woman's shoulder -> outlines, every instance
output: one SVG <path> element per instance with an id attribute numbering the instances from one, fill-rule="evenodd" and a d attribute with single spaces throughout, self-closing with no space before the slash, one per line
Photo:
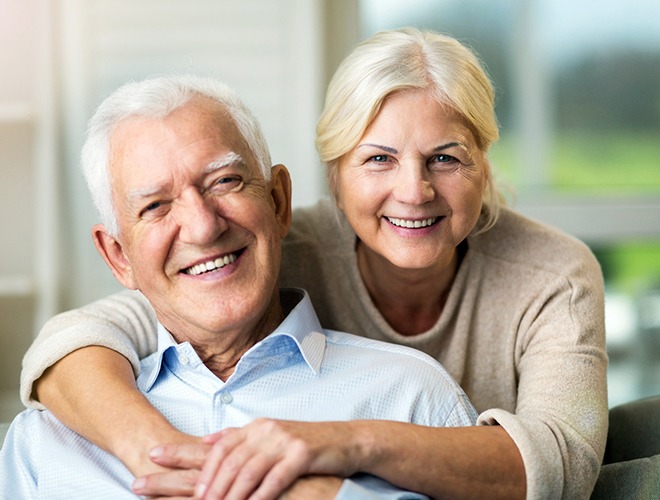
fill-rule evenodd
<path id="1" fill-rule="evenodd" d="M 342 215 L 335 207 L 331 200 L 323 199 L 315 205 L 294 210 L 292 226 L 289 233 L 283 241 L 282 254 L 281 285 L 303 287 L 309 292 L 314 304 L 318 307 L 327 292 L 326 288 L 334 288 L 333 284 L 345 278 L 345 273 L 352 272 L 346 268 L 337 270 L 337 262 L 348 262 L 352 257 L 355 241 L 355 236 Z"/>
<path id="2" fill-rule="evenodd" d="M 503 208 L 496 224 L 489 230 L 469 238 L 469 247 L 474 250 L 485 255 L 511 262 L 528 263 L 533 266 L 550 270 L 557 270 L 572 262 L 577 264 L 596 263 L 594 255 L 586 244 L 574 236 L 552 226 L 527 217 L 509 208 Z"/>
<path id="3" fill-rule="evenodd" d="M 292 224 L 290 231 L 283 243 L 285 251 L 298 250 L 303 248 L 308 251 L 312 251 L 317 248 L 322 249 L 324 254 L 328 254 L 342 251 L 345 247 L 352 248 L 355 236 L 342 215 L 337 209 L 331 199 L 323 198 L 313 206 L 297 208 L 293 211 Z"/>

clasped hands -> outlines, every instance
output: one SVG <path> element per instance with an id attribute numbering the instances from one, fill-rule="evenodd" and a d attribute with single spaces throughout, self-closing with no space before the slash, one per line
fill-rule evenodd
<path id="1" fill-rule="evenodd" d="M 229 428 L 199 439 L 193 443 L 160 445 L 149 451 L 150 460 L 168 470 L 139 477 L 133 484 L 134 493 L 152 498 L 259 499 L 334 498 L 342 483 L 342 479 L 356 472 L 351 463 L 351 439 L 343 435 L 346 431 L 347 422 L 331 422 L 317 423 L 258 419 L 242 428 Z"/>

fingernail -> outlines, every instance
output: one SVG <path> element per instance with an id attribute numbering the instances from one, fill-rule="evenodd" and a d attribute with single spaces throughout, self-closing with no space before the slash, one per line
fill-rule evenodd
<path id="1" fill-rule="evenodd" d="M 149 456 L 153 458 L 161 457 L 164 453 L 164 448 L 161 446 L 156 446 L 149 451 Z"/>
<path id="2" fill-rule="evenodd" d="M 146 480 L 143 478 L 137 478 L 133 483 L 133 491 L 138 492 L 143 489 L 146 485 Z"/>
<path id="3" fill-rule="evenodd" d="M 199 498 L 203 498 L 203 497 L 206 492 L 207 488 L 206 484 L 198 483 L 195 488 L 195 496 Z"/>

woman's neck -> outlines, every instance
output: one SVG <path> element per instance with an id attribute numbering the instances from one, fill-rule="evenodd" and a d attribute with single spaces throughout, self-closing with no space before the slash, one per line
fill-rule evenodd
<path id="1" fill-rule="evenodd" d="M 436 324 L 442 312 L 460 261 L 458 250 L 434 270 L 424 269 L 415 270 L 399 268 L 383 257 L 371 251 L 358 241 L 356 250 L 359 270 L 366 288 L 374 304 L 391 327 L 401 335 L 412 336 L 428 331 Z"/>

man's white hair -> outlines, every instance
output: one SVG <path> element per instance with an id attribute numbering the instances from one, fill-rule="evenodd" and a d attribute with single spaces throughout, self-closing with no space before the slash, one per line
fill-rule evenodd
<path id="1" fill-rule="evenodd" d="M 265 180 L 269 181 L 272 164 L 268 146 L 258 122 L 233 89 L 216 79 L 190 75 L 167 75 L 124 84 L 102 102 L 89 121 L 85 142 L 82 149 L 81 162 L 83 173 L 101 222 L 112 236 L 116 236 L 119 230 L 113 201 L 109 166 L 110 160 L 110 140 L 113 132 L 121 122 L 129 118 L 138 116 L 157 119 L 161 119 L 185 105 L 195 96 L 207 97 L 219 103 L 234 121 L 239 131 L 254 155 Z"/>

